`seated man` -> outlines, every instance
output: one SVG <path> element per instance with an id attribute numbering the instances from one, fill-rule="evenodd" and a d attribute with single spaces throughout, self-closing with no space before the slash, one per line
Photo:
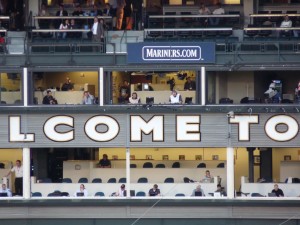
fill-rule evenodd
<path id="1" fill-rule="evenodd" d="M 214 192 L 220 192 L 220 195 L 223 196 L 227 196 L 227 194 L 223 188 L 222 188 L 220 184 L 217 185 L 217 190 Z"/>
<path id="2" fill-rule="evenodd" d="M 211 175 L 209 170 L 206 170 L 205 172 L 205 176 L 204 177 L 201 181 L 201 182 L 205 182 L 208 183 L 212 182 L 213 176 Z"/>
<path id="3" fill-rule="evenodd" d="M 281 23 L 280 27 L 283 28 L 291 28 L 292 26 L 292 21 L 290 20 L 288 15 L 287 14 L 284 18 L 284 19 Z M 291 36 L 292 31 L 290 30 L 281 30 L 280 32 L 280 36 Z"/>
<path id="4" fill-rule="evenodd" d="M 217 3 L 216 5 L 216 9 L 211 13 L 214 15 L 223 15 L 225 14 L 225 10 L 221 7 L 221 3 Z M 219 25 L 221 18 L 219 17 L 209 17 L 209 21 L 210 25 L 215 26 Z"/>
<path id="5" fill-rule="evenodd" d="M 149 196 L 160 196 L 160 189 L 158 189 L 158 185 L 156 183 L 155 185 L 154 183 L 153 188 L 152 187 L 149 191 Z"/>
<path id="6" fill-rule="evenodd" d="M 99 167 L 102 168 L 111 168 L 111 163 L 109 159 L 108 158 L 107 154 L 103 154 L 103 158 L 99 161 Z"/>
<path id="7" fill-rule="evenodd" d="M 127 103 L 129 102 L 130 90 L 130 86 L 128 81 L 126 80 L 124 80 L 123 84 L 120 88 L 119 91 L 120 95 L 118 101 L 119 99 L 119 103 Z"/>
<path id="8" fill-rule="evenodd" d="M 51 90 L 47 90 L 46 94 L 47 92 L 47 94 L 43 99 L 43 104 L 50 104 L 50 105 L 54 104 L 58 104 L 57 100 L 52 96 L 52 94 Z"/>
<path id="9" fill-rule="evenodd" d="M 94 100 L 95 100 L 94 96 L 89 93 L 88 91 L 84 91 L 83 95 L 82 104 L 94 104 Z"/>
<path id="10" fill-rule="evenodd" d="M 274 190 L 273 188 L 272 193 L 275 193 L 277 197 L 284 197 L 284 194 L 282 190 L 278 188 L 278 184 L 275 184 L 274 186 Z"/>
<path id="11" fill-rule="evenodd" d="M 61 90 L 64 91 L 69 91 L 74 89 L 74 83 L 73 85 L 69 77 L 67 77 L 66 80 L 66 82 L 62 85 Z"/>
<path id="12" fill-rule="evenodd" d="M 203 188 L 202 190 L 201 185 L 197 185 L 197 186 L 193 191 L 192 195 L 190 196 L 205 196 L 204 193 Z"/>
<path id="13" fill-rule="evenodd" d="M 12 194 L 10 190 L 10 189 L 7 188 L 6 184 L 3 183 L 1 189 L 0 188 L 0 193 L 6 193 L 9 198 L 10 196 L 11 198 Z"/>
<path id="14" fill-rule="evenodd" d="M 184 90 L 196 90 L 196 83 L 193 81 L 192 81 L 190 77 L 187 77 L 186 81 L 184 85 Z"/>
<path id="15" fill-rule="evenodd" d="M 179 93 L 178 94 L 176 90 L 173 90 L 171 96 L 169 98 L 169 102 L 172 104 L 182 104 L 182 97 Z"/>

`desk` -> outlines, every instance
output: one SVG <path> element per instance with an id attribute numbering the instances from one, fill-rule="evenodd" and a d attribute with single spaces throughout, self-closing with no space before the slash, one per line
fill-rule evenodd
<path id="1" fill-rule="evenodd" d="M 60 104 L 81 104 L 82 99 L 83 95 L 83 91 L 56 91 L 52 92 L 53 97 L 57 99 L 59 105 Z M 37 92 L 34 92 L 34 98 L 35 96 L 38 100 L 38 104 L 42 104 L 42 103 L 44 96 L 43 92 L 39 91 L 35 91 Z"/>
<path id="2" fill-rule="evenodd" d="M 253 24 L 255 18 L 260 18 L 260 19 L 264 18 L 268 19 L 266 18 L 277 17 L 282 17 L 282 19 L 283 21 L 283 17 L 286 15 L 288 15 L 290 17 L 300 17 L 300 14 L 287 14 L 284 13 L 280 14 L 249 14 L 250 20 L 250 24 Z"/>

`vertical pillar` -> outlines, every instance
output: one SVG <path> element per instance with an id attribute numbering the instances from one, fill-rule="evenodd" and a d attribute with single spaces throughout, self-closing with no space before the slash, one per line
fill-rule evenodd
<path id="1" fill-rule="evenodd" d="M 247 148 L 248 154 L 248 165 L 249 173 L 248 178 L 250 183 L 253 183 L 254 181 L 254 159 L 253 155 L 254 157 L 254 152 L 255 148 L 253 147 L 249 147 Z"/>
<path id="2" fill-rule="evenodd" d="M 201 67 L 201 104 L 202 106 L 206 105 L 206 72 L 205 67 Z"/>
<path id="3" fill-rule="evenodd" d="M 29 199 L 31 195 L 30 184 L 30 148 L 23 148 L 23 196 L 25 199 Z"/>
<path id="4" fill-rule="evenodd" d="M 231 147 L 227 147 L 227 197 L 232 199 L 233 197 L 234 199 L 234 149 Z"/>
<path id="5" fill-rule="evenodd" d="M 23 93 L 22 93 L 23 95 L 23 103 L 25 107 L 28 106 L 28 70 L 27 68 L 23 68 L 22 85 L 23 89 L 22 87 Z"/>
<path id="6" fill-rule="evenodd" d="M 100 67 L 99 70 L 99 105 L 102 106 L 104 105 L 104 74 L 103 67 Z"/>
<path id="7" fill-rule="evenodd" d="M 127 192 L 126 193 L 126 197 L 130 197 L 130 189 L 131 191 L 130 186 L 130 149 L 128 148 L 126 148 L 126 188 Z"/>
<path id="8" fill-rule="evenodd" d="M 246 0 L 248 1 L 243 1 L 244 17 L 244 24 L 250 24 L 250 19 L 249 15 L 255 13 L 256 7 L 257 9 L 256 5 L 258 1 L 252 0 Z"/>

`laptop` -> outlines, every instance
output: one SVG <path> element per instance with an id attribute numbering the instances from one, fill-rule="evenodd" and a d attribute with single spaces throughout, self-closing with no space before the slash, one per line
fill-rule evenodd
<path id="1" fill-rule="evenodd" d="M 195 194 L 195 196 L 202 196 L 202 192 L 200 191 L 196 191 Z"/>
<path id="2" fill-rule="evenodd" d="M 130 190 L 130 195 L 131 197 L 135 196 L 135 190 Z"/>
<path id="3" fill-rule="evenodd" d="M 186 97 L 185 100 L 185 104 L 192 104 L 192 97 Z"/>
<path id="4" fill-rule="evenodd" d="M 268 193 L 268 197 L 277 197 L 275 193 Z"/>
<path id="5" fill-rule="evenodd" d="M 221 193 L 219 192 L 214 192 L 214 197 L 221 197 Z"/>
<path id="6" fill-rule="evenodd" d="M 82 192 L 78 192 L 76 193 L 77 197 L 83 197 L 84 195 L 84 193 Z"/>
<path id="7" fill-rule="evenodd" d="M 8 194 L 6 192 L 2 192 L 1 194 L 0 192 L 0 197 L 8 197 Z"/>

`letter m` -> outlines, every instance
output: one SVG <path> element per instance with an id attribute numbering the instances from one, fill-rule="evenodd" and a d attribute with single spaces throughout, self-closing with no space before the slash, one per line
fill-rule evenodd
<path id="1" fill-rule="evenodd" d="M 142 142 L 142 134 L 146 134 L 147 135 L 152 134 L 152 142 L 163 142 L 164 140 L 164 117 L 162 116 L 154 116 L 147 121 L 140 116 L 137 116 L 134 115 L 130 116 L 130 141 L 133 142 Z"/>

